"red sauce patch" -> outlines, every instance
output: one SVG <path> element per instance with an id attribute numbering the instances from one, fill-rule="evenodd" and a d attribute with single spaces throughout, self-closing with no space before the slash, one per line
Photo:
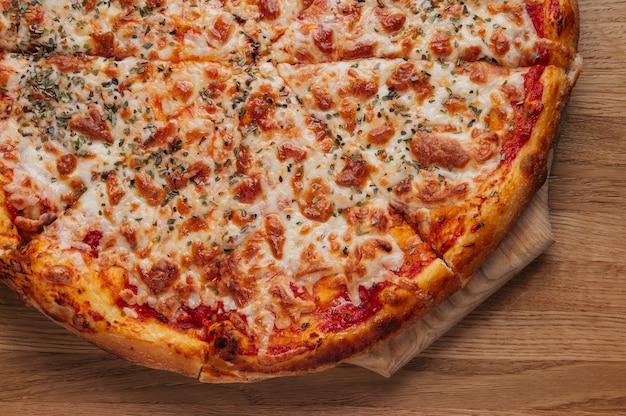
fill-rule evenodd
<path id="1" fill-rule="evenodd" d="M 540 101 L 543 95 L 543 86 L 539 81 L 545 69 L 542 65 L 530 68 L 524 79 L 525 101 L 521 104 L 514 104 L 515 112 L 515 122 L 514 129 L 508 132 L 504 139 L 502 150 L 502 163 L 509 163 L 515 159 L 519 151 L 530 138 L 534 128 L 543 110 L 544 106 Z"/>
<path id="2" fill-rule="evenodd" d="M 392 283 L 381 283 L 372 288 L 368 289 L 359 286 L 359 296 L 361 300 L 361 305 L 354 305 L 350 299 L 346 287 L 340 295 L 331 302 L 327 309 L 320 311 L 320 315 L 321 329 L 325 332 L 338 332 L 349 328 L 354 327 L 367 321 L 381 310 L 383 305 L 380 299 L 380 294 L 383 289 Z"/>
<path id="3" fill-rule="evenodd" d="M 526 5 L 527 12 L 530 17 L 533 24 L 536 32 L 539 37 L 545 37 L 545 25 L 544 12 L 543 10 L 544 6 L 541 2 L 541 4 L 530 4 Z"/>

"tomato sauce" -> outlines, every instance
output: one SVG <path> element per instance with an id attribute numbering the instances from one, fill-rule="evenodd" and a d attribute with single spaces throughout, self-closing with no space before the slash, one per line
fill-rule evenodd
<path id="1" fill-rule="evenodd" d="M 359 296 L 361 300 L 361 305 L 354 305 L 351 300 L 345 287 L 340 295 L 331 302 L 328 308 L 320 312 L 321 330 L 328 333 L 338 332 L 355 326 L 361 324 L 366 321 L 377 313 L 382 309 L 382 303 L 380 299 L 380 293 L 386 287 L 391 285 L 391 283 L 386 282 L 377 284 L 373 288 L 367 289 L 362 286 L 359 287 Z"/>
<path id="2" fill-rule="evenodd" d="M 540 37 L 545 37 L 545 29 L 544 4 L 538 4 L 534 5 L 529 3 L 526 7 L 527 12 L 535 28 L 536 33 Z"/>
<path id="3" fill-rule="evenodd" d="M 525 98 L 523 103 L 517 103 L 513 104 L 515 111 L 515 123 L 514 128 L 505 136 L 502 151 L 502 163 L 509 163 L 515 159 L 519 151 L 530 138 L 534 128 L 543 110 L 544 106 L 540 101 L 543 95 L 543 86 L 539 81 L 545 69 L 543 66 L 536 66 L 531 68 L 525 76 L 524 80 Z"/>

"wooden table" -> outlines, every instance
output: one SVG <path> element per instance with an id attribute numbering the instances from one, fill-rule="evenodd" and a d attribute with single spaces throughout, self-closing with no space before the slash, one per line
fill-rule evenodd
<path id="1" fill-rule="evenodd" d="M 284 415 L 297 413 L 352 414 L 500 414 L 507 412 L 534 414 L 626 414 L 626 33 L 626 0 L 580 0 L 582 27 L 580 49 L 585 59 L 584 70 L 570 102 L 550 178 L 550 209 L 556 244 L 442 338 L 389 379 L 348 364 L 326 373 L 246 385 L 205 385 L 184 377 L 134 366 L 98 350 L 55 325 L 21 303 L 6 287 L 0 287 L 0 414 L 209 414 L 263 414 Z"/>

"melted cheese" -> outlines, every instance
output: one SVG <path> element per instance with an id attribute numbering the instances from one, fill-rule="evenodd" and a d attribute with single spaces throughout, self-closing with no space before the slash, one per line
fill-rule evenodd
<path id="1" fill-rule="evenodd" d="M 63 0 L 45 0 L 26 7 L 14 7 L 9 3 L 3 3 L 4 11 L 0 26 L 0 47 L 10 51 L 29 51 L 32 44 L 45 50 L 71 54 L 80 53 L 119 58 L 130 56 L 147 59 L 181 60 L 197 59 L 219 61 L 246 61 L 249 50 L 247 39 L 241 31 L 237 30 L 234 17 L 221 6 L 220 2 L 211 0 L 183 1 L 168 1 L 166 7 L 154 6 L 153 2 L 137 1 L 128 6 L 126 2 L 111 1 L 91 3 L 71 2 Z"/>
<path id="2" fill-rule="evenodd" d="M 472 65 L 473 70 L 447 63 L 415 61 L 370 59 L 355 64 L 348 62 L 293 66 L 280 63 L 278 70 L 309 112 L 325 122 L 342 146 L 343 153 L 361 157 L 370 169 L 369 182 L 364 185 L 361 201 L 375 193 L 383 196 L 398 208 L 410 212 L 429 204 L 427 200 L 420 201 L 418 192 L 435 178 L 439 183 L 465 184 L 472 189 L 499 166 L 501 145 L 514 117 L 514 108 L 506 91 L 524 91 L 524 70 L 501 70 L 489 73 L 478 83 L 470 78 L 482 71 L 483 64 Z M 471 134 L 479 131 L 493 133 L 499 139 L 485 160 L 466 162 L 464 166 L 457 166 L 425 163 L 413 152 L 411 142 L 416 141 L 417 133 L 434 134 L 458 145 L 461 152 L 469 154 L 478 144 Z M 422 97 L 410 87 L 398 92 L 389 81 L 401 67 L 413 68 L 408 81 L 423 77 L 432 89 L 432 94 Z M 384 123 L 392 125 L 392 131 L 383 143 L 372 143 L 367 134 Z M 350 90 L 359 79 L 375 83 L 371 91 L 377 91 L 364 99 Z M 355 123 L 349 124 L 350 117 L 341 115 L 341 105 L 347 101 L 357 103 L 353 111 Z M 326 95 L 333 105 L 320 107 L 320 100 L 315 98 L 316 92 Z M 398 194 L 396 187 L 404 180 L 410 180 L 411 187 L 404 193 Z M 455 112 L 448 110 L 447 104 L 454 100 L 462 110 Z M 498 129 L 493 129 L 495 113 L 501 118 Z M 338 162 L 334 172 L 340 172 L 342 162 Z M 443 203 L 454 203 L 453 197 Z"/>
<path id="3" fill-rule="evenodd" d="M 458 60 L 487 60 L 514 67 L 531 63 L 538 58 L 538 46 L 544 42 L 537 33 L 525 6 L 528 2 L 520 0 L 476 1 L 459 2 L 455 1 L 404 1 L 387 3 L 383 8 L 378 0 L 366 0 L 357 2 L 345 1 L 331 2 L 315 1 L 271 48 L 272 56 L 277 62 L 303 63 L 346 60 L 371 57 L 392 58 L 407 58 L 454 62 Z"/>

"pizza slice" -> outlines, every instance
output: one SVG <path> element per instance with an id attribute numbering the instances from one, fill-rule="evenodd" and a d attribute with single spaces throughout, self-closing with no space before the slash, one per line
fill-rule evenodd
<path id="1" fill-rule="evenodd" d="M 466 281 L 489 253 L 494 249 L 522 210 L 528 198 L 545 179 L 547 154 L 558 122 L 558 114 L 578 73 L 578 67 L 569 72 L 554 66 L 538 66 L 514 69 L 483 62 L 453 63 L 415 60 L 370 59 L 361 61 L 303 65 L 278 64 L 279 73 L 311 114 L 326 125 L 337 146 L 343 150 L 343 158 L 332 167 L 335 184 L 359 190 L 363 195 L 383 195 L 395 210 L 414 226 L 417 233 Z"/>
<path id="2" fill-rule="evenodd" d="M 91 0 L 60 3 L 56 1 L 44 0 L 28 3 L 2 2 L 0 18 L 0 47 L 7 51 L 37 53 L 85 54 L 119 59 L 132 56 L 145 59 L 181 61 L 195 59 L 229 62 L 245 62 L 251 60 L 252 46 L 248 38 L 239 28 L 234 16 L 222 8 L 219 2 L 208 0 L 195 0 L 191 1 L 175 0 L 162 1 L 158 0 L 119 0 L 100 2 Z"/>
<path id="3" fill-rule="evenodd" d="M 382 58 L 405 58 L 452 62 L 484 60 L 506 66 L 554 65 L 567 66 L 574 58 L 579 34 L 573 22 L 577 20 L 577 5 L 570 0 L 546 0 L 540 1 L 518 0 L 478 1 L 417 1 L 346 0 L 336 1 L 314 0 L 298 17 L 283 35 L 271 46 L 270 55 L 275 62 L 296 63 L 313 63 L 352 60 L 375 57 Z"/>

